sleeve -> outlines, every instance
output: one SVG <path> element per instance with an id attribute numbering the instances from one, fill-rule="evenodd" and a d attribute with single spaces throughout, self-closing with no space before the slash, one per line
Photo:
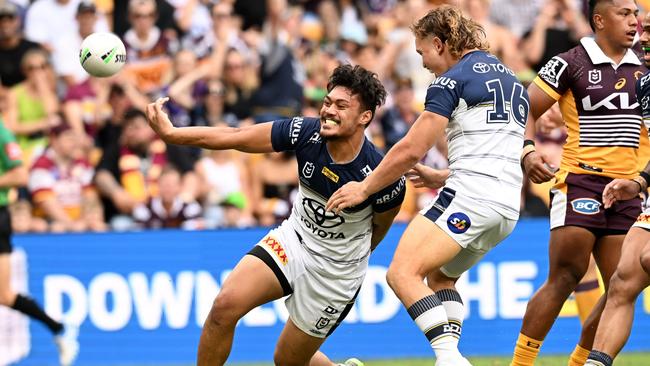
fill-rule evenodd
<path id="1" fill-rule="evenodd" d="M 28 186 L 29 191 L 31 194 L 34 201 L 38 203 L 42 202 L 54 196 L 54 187 L 56 183 L 56 179 L 48 167 L 48 164 L 39 159 L 32 168 L 29 175 Z"/>
<path id="2" fill-rule="evenodd" d="M 120 173 L 119 168 L 119 147 L 115 146 L 111 146 L 104 151 L 100 160 L 97 165 L 96 172 L 103 170 L 111 172 L 115 177 L 119 177 Z"/>
<path id="3" fill-rule="evenodd" d="M 568 68 L 568 63 L 564 54 L 553 57 L 547 62 L 538 73 L 537 77 L 535 78 L 533 82 L 551 97 L 556 100 L 559 100 L 569 87 L 570 84 Z"/>
<path id="4" fill-rule="evenodd" d="M 425 110 L 446 117 L 450 119 L 460 100 L 459 91 L 460 86 L 457 80 L 451 78 L 446 76 L 439 76 L 428 88 L 425 101 Z"/>
<path id="5" fill-rule="evenodd" d="M 385 212 L 402 204 L 405 196 L 406 187 L 405 182 L 406 182 L 405 177 L 401 177 L 400 179 L 383 189 L 373 195 L 372 200 L 373 210 L 376 212 Z"/>
<path id="6" fill-rule="evenodd" d="M 273 124 L 271 134 L 271 139 L 273 148 L 276 152 L 296 150 L 300 144 L 304 140 L 305 132 L 305 122 L 303 117 L 295 117 L 291 119 L 276 120 L 272 122 Z"/>
<path id="7" fill-rule="evenodd" d="M 7 130 L 0 133 L 0 144 L 2 151 L 0 154 L 0 166 L 1 166 L 8 170 L 12 169 L 18 166 L 22 165 L 22 151 L 20 147 L 16 141 L 15 136 Z"/>
<path id="8" fill-rule="evenodd" d="M 650 125 L 650 71 L 643 76 L 639 79 L 635 85 L 637 98 L 640 105 L 641 105 L 643 121 L 647 129 Z"/>

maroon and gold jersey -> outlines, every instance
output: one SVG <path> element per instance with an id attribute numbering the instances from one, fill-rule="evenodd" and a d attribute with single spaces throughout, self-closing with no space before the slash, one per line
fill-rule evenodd
<path id="1" fill-rule="evenodd" d="M 629 50 L 618 66 L 603 52 L 592 38 L 583 38 L 580 45 L 551 59 L 540 71 L 534 83 L 552 98 L 558 101 L 568 132 L 560 167 L 562 171 L 579 174 L 593 174 L 616 178 L 631 178 L 638 173 L 638 158 L 642 121 L 640 105 L 637 101 L 635 83 L 647 70 L 633 51 Z"/>

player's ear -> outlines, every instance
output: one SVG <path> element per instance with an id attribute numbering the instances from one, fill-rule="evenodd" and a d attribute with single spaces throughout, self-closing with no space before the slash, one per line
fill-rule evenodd
<path id="1" fill-rule="evenodd" d="M 362 112 L 360 118 L 361 125 L 362 124 L 367 126 L 371 121 L 372 119 L 372 112 L 369 110 L 365 110 L 367 111 Z"/>
<path id="2" fill-rule="evenodd" d="M 593 16 L 593 21 L 595 28 L 596 29 L 601 30 L 604 28 L 604 24 L 602 15 L 597 13 L 596 12 Z"/>
<path id="3" fill-rule="evenodd" d="M 444 48 L 444 44 L 443 43 L 439 37 L 434 36 L 432 40 L 434 48 L 438 54 L 442 54 Z"/>

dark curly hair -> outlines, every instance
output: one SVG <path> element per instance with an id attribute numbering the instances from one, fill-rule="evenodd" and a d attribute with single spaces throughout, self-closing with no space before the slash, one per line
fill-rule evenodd
<path id="1" fill-rule="evenodd" d="M 359 97 L 363 110 L 370 110 L 373 118 L 377 107 L 381 106 L 385 101 L 387 93 L 383 85 L 375 73 L 367 70 L 360 66 L 353 66 L 348 64 L 338 66 L 333 72 L 328 81 L 327 90 L 329 92 L 337 86 L 341 86 L 346 88 Z"/>

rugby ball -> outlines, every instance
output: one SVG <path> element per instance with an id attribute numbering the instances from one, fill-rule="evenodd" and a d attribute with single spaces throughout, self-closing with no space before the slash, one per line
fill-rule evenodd
<path id="1" fill-rule="evenodd" d="M 104 32 L 99 32 L 91 34 L 84 39 L 81 45 L 79 56 L 80 64 L 90 75 L 98 77 L 106 77 L 111 76 L 118 72 L 126 63 L 126 51 L 123 43 L 118 36 L 112 33 Z"/>

